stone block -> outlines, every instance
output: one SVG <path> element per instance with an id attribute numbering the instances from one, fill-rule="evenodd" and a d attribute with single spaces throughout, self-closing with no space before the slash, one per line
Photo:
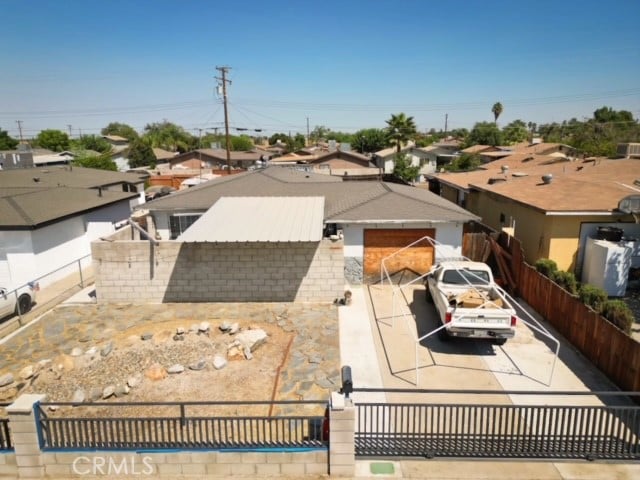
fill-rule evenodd
<path id="1" fill-rule="evenodd" d="M 44 466 L 38 467 L 26 467 L 18 468 L 18 476 L 20 479 L 27 478 L 42 478 L 44 474 Z"/>
<path id="2" fill-rule="evenodd" d="M 218 459 L 218 452 L 192 452 L 188 455 L 190 455 L 190 462 L 196 464 L 208 464 L 217 463 Z"/>
<path id="3" fill-rule="evenodd" d="M 266 454 L 266 463 L 278 463 L 280 464 L 291 463 L 292 453 L 288 452 L 271 452 Z"/>
<path id="4" fill-rule="evenodd" d="M 182 464 L 182 473 L 185 475 L 205 475 L 207 472 L 207 464 L 197 464 L 191 463 L 193 464 Z"/>
<path id="5" fill-rule="evenodd" d="M 316 452 L 312 451 L 307 451 L 305 452 L 300 452 L 292 453 L 292 460 L 291 458 L 292 463 L 316 463 Z"/>
<path id="6" fill-rule="evenodd" d="M 331 464 L 331 477 L 355 477 L 355 465 L 335 465 Z"/>
<path id="7" fill-rule="evenodd" d="M 71 478 L 74 474 L 71 465 L 63 464 L 65 465 L 59 464 L 45 465 L 45 473 L 48 477 L 57 478 Z"/>
<path id="8" fill-rule="evenodd" d="M 178 453 L 172 453 L 166 455 L 165 463 L 170 464 L 175 464 L 177 463 L 182 464 L 186 464 L 191 463 L 191 453 L 180 452 Z"/>
<path id="9" fill-rule="evenodd" d="M 170 464 L 166 463 L 164 464 L 157 464 L 157 471 L 159 475 L 164 475 L 169 476 L 174 475 L 178 475 L 182 473 L 182 464 Z"/>
<path id="10" fill-rule="evenodd" d="M 206 464 L 206 473 L 210 475 L 222 475 L 227 476 L 231 475 L 231 463 L 226 463 L 222 464 L 218 463 L 219 464 Z"/>
<path id="11" fill-rule="evenodd" d="M 328 473 L 328 465 L 325 463 L 319 464 L 321 463 L 306 463 L 305 466 L 305 473 L 308 475 L 322 475 Z"/>
<path id="12" fill-rule="evenodd" d="M 278 476 L 281 472 L 280 464 L 267 463 L 265 464 L 256 464 L 256 475 L 273 476 Z"/>
<path id="13" fill-rule="evenodd" d="M 0 464 L 0 478 L 5 478 L 9 479 L 18 478 L 18 467 L 15 465 L 8 465 Z"/>
<path id="14" fill-rule="evenodd" d="M 227 452 L 221 451 L 217 456 L 217 463 L 222 464 L 237 464 L 241 463 L 241 452 Z"/>
<path id="15" fill-rule="evenodd" d="M 306 474 L 305 467 L 304 463 L 295 464 L 297 463 L 291 463 L 289 464 L 280 464 L 280 470 L 282 475 L 287 475 L 293 477 L 300 477 Z"/>
<path id="16" fill-rule="evenodd" d="M 256 465 L 252 463 L 243 463 L 239 464 L 230 464 L 231 470 L 231 475 L 255 475 L 256 471 Z"/>

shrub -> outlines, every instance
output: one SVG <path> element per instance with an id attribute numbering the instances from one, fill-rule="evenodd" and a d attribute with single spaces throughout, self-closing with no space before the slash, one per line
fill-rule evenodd
<path id="1" fill-rule="evenodd" d="M 583 284 L 579 290 L 579 297 L 581 301 L 592 308 L 597 312 L 601 312 L 604 304 L 608 298 L 606 291 L 598 287 L 588 284 Z"/>
<path id="2" fill-rule="evenodd" d="M 574 274 L 570 272 L 560 271 L 552 271 L 549 277 L 556 283 L 572 295 L 576 295 L 578 291 L 577 281 Z"/>
<path id="3" fill-rule="evenodd" d="M 634 322 L 634 314 L 624 301 L 620 300 L 608 300 L 604 302 L 602 309 L 602 314 L 605 318 L 625 332 L 630 335 L 632 326 Z"/>
<path id="4" fill-rule="evenodd" d="M 550 278 L 552 273 L 557 271 L 558 268 L 556 262 L 550 259 L 540 259 L 535 262 L 535 267 L 537 271 L 546 276 Z"/>

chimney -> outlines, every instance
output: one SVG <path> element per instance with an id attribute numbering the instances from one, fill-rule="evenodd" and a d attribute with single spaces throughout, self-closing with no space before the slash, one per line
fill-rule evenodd
<path id="1" fill-rule="evenodd" d="M 552 183 L 553 177 L 553 175 L 551 174 L 546 174 L 541 177 L 544 184 L 548 184 Z"/>

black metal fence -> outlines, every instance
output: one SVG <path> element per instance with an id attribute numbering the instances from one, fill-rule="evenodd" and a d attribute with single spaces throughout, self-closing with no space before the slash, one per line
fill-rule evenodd
<path id="1" fill-rule="evenodd" d="M 0 451 L 8 451 L 13 450 L 13 446 L 10 433 L 9 426 L 9 418 L 0 418 Z M 4 408 L 10 404 L 7 403 L 0 403 L 0 408 Z"/>
<path id="2" fill-rule="evenodd" d="M 449 392 L 433 390 L 421 390 L 425 393 L 457 393 L 478 396 L 471 404 L 416 403 L 358 403 L 355 438 L 356 456 L 457 457 L 604 459 L 640 459 L 640 407 L 630 402 L 620 402 L 616 405 L 579 405 L 568 401 L 555 405 L 480 404 L 479 396 L 488 394 L 566 395 L 599 396 L 604 399 L 626 395 L 640 395 L 640 392 L 598 392 L 590 393 L 564 392 L 503 392 L 463 391 Z M 356 389 L 355 391 L 381 391 L 373 389 Z"/>
<path id="3" fill-rule="evenodd" d="M 42 450 L 66 450 L 97 449 L 101 450 L 144 449 L 255 449 L 328 448 L 328 443 L 323 432 L 326 427 L 326 402 L 316 401 L 287 401 L 257 402 L 174 402 L 160 403 L 138 402 L 74 404 L 70 403 L 43 403 L 38 405 L 35 411 Z M 273 407 L 283 411 L 278 414 L 251 414 L 250 410 L 273 410 Z M 208 410 L 226 412 L 215 414 L 202 413 Z M 56 405 L 55 412 L 47 412 L 48 407 Z M 140 409 L 146 410 L 150 415 L 139 415 Z"/>

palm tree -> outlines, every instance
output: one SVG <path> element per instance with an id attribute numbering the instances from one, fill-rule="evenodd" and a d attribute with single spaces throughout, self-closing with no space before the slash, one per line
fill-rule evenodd
<path id="1" fill-rule="evenodd" d="M 391 143 L 396 146 L 398 152 L 400 152 L 403 144 L 415 137 L 417 133 L 417 128 L 415 123 L 413 117 L 407 117 L 403 112 L 398 114 L 392 114 L 390 119 L 385 121 L 388 125 L 387 129 Z"/>
<path id="2" fill-rule="evenodd" d="M 491 110 L 494 116 L 494 123 L 497 124 L 497 120 L 503 111 L 503 107 L 501 103 L 500 102 L 496 102 L 493 106 Z"/>

